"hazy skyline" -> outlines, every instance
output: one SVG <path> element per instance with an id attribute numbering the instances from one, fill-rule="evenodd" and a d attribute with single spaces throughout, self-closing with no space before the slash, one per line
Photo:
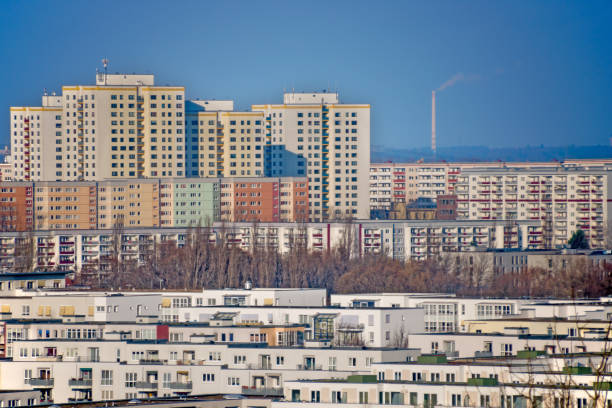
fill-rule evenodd
<path id="1" fill-rule="evenodd" d="M 583 144 L 608 144 L 612 129 L 612 2 L 380 2 L 196 2 L 52 2 L 32 1 L 28 2 L 4 2 L 0 25 L 0 38 L 3 60 L 0 71 L 6 83 L 0 97 L 4 113 L 0 115 L 1 145 L 9 142 L 9 106 L 38 105 L 43 89 L 60 92 L 62 84 L 90 84 L 103 56 L 110 59 L 109 72 L 153 72 L 159 84 L 185 85 L 188 98 L 234 99 L 239 110 L 249 109 L 252 103 L 280 103 L 283 90 L 339 90 L 342 102 L 372 103 L 372 144 L 402 148 L 428 146 L 431 128 L 431 91 L 437 89 L 437 146 L 472 145 L 504 146 Z"/>

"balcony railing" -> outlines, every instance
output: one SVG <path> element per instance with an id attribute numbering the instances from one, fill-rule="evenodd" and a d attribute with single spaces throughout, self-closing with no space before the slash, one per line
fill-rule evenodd
<path id="1" fill-rule="evenodd" d="M 192 389 L 192 382 L 188 381 L 190 382 L 172 382 L 168 384 L 168 388 L 175 390 L 183 390 L 187 391 Z"/>
<path id="2" fill-rule="evenodd" d="M 284 395 L 283 388 L 262 388 L 248 387 L 244 386 L 246 387 L 242 387 L 242 395 L 249 396 L 272 396 L 279 397 Z"/>
<path id="3" fill-rule="evenodd" d="M 52 378 L 48 378 L 44 379 L 40 378 L 31 378 L 28 383 L 34 387 L 47 388 L 49 388 L 54 386 L 54 379 Z"/>
<path id="4" fill-rule="evenodd" d="M 144 389 L 157 389 L 158 385 L 158 383 L 157 382 L 143 381 L 137 381 L 135 384 L 135 388 Z"/>
<path id="5" fill-rule="evenodd" d="M 69 385 L 70 387 L 83 388 L 91 388 L 92 386 L 92 380 L 90 379 L 70 379 L 69 381 Z"/>

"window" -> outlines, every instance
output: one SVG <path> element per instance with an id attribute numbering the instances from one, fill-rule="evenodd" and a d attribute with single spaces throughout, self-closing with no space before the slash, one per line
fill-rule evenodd
<path id="1" fill-rule="evenodd" d="M 329 371 L 334 371 L 336 370 L 336 366 L 337 358 L 335 357 L 329 357 L 329 361 L 328 368 Z"/>
<path id="2" fill-rule="evenodd" d="M 368 404 L 368 392 L 360 391 L 359 394 L 359 403 L 362 404 Z"/>
<path id="3" fill-rule="evenodd" d="M 136 384 L 137 380 L 137 373 L 133 372 L 126 372 L 125 377 L 125 387 L 128 388 L 134 388 Z"/>
<path id="4" fill-rule="evenodd" d="M 109 370 L 101 370 L 101 385 L 106 386 L 114 385 L 113 384 L 113 371 Z"/>
<path id="5" fill-rule="evenodd" d="M 310 402 L 316 403 L 320 402 L 320 391 L 318 390 L 315 390 L 311 391 L 311 398 Z"/>
<path id="6" fill-rule="evenodd" d="M 513 355 L 512 351 L 513 349 L 513 345 L 510 343 L 503 343 L 505 344 L 501 344 L 501 355 L 504 356 L 511 356 Z"/>
<path id="7" fill-rule="evenodd" d="M 332 391 L 331 393 L 331 397 L 332 403 L 346 403 L 347 398 L 347 394 L 346 392 L 336 391 Z"/>

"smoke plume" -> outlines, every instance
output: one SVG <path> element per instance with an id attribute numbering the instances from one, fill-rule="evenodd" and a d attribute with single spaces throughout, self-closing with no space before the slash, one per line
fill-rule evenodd
<path id="1" fill-rule="evenodd" d="M 461 72 L 459 72 L 454 75 L 440 86 L 436 91 L 441 91 L 447 88 L 451 87 L 457 83 L 460 82 L 470 81 L 479 79 L 479 75 L 471 75 L 467 76 Z"/>

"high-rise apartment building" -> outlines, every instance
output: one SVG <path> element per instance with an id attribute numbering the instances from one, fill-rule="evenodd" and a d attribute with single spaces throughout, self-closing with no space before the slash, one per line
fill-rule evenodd
<path id="1" fill-rule="evenodd" d="M 95 85 L 63 85 L 61 96 L 44 96 L 42 107 L 11 107 L 12 180 L 21 181 L 96 181 L 134 179 L 289 177 L 307 178 L 308 194 L 308 219 L 315 221 L 330 219 L 365 218 L 369 216 L 367 183 L 370 149 L 370 104 L 341 104 L 337 93 L 285 93 L 282 105 L 253 105 L 251 111 L 235 111 L 233 101 L 198 100 L 186 101 L 184 87 L 156 86 L 153 75 L 136 75 L 97 73 Z M 302 217 L 294 208 L 282 210 L 278 207 L 279 214 L 283 211 Z M 47 225 L 51 218 L 40 222 Z"/>
<path id="2" fill-rule="evenodd" d="M 189 101 L 188 109 L 186 113 L 186 145 L 187 175 L 195 177 L 258 177 L 264 176 L 264 149 L 265 145 L 264 116 L 263 112 L 233 112 L 233 101 Z"/>
<path id="3" fill-rule="evenodd" d="M 285 93 L 283 104 L 252 105 L 252 110 L 265 113 L 266 143 L 266 174 L 270 176 L 308 176 L 309 200 L 309 218 L 313 221 L 335 218 L 369 218 L 368 187 L 367 183 L 370 153 L 370 104 L 341 104 L 337 93 Z"/>
<path id="4" fill-rule="evenodd" d="M 184 87 L 154 86 L 154 75 L 100 74 L 96 75 L 96 85 L 63 86 L 62 90 L 63 128 L 64 133 L 58 145 L 55 178 L 59 180 L 100 180 L 112 178 L 168 177 L 185 177 L 184 160 Z"/>
<path id="5" fill-rule="evenodd" d="M 54 174 L 59 155 L 61 155 L 61 148 L 58 152 L 58 142 L 61 142 L 62 130 L 62 118 L 61 97 L 53 95 L 43 95 L 41 107 L 10 107 L 10 135 L 11 149 L 12 179 L 25 181 L 34 180 L 46 180 Z"/>

